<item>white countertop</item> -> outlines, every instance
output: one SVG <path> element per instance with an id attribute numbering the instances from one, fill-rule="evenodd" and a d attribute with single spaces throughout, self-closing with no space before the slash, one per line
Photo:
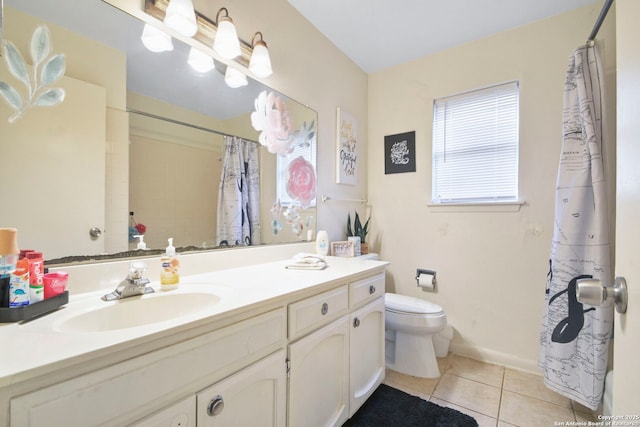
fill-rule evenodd
<path id="1" fill-rule="evenodd" d="M 182 277 L 179 289 L 161 292 L 157 281 L 152 281 L 151 286 L 156 289 L 157 293 L 111 302 L 101 301 L 104 290 L 71 295 L 69 303 L 60 310 L 25 323 L 0 323 L 0 388 L 45 374 L 55 369 L 62 369 L 139 344 L 152 341 L 253 310 L 258 314 L 261 308 L 278 303 L 284 304 L 305 296 L 305 289 L 321 291 L 323 286 L 329 288 L 345 282 L 352 277 L 383 271 L 386 262 L 355 258 L 327 257 L 327 268 L 323 270 L 304 270 L 286 269 L 284 265 L 291 264 L 291 259 Z M 169 320 L 142 326 L 98 332 L 75 332 L 61 331 L 60 326 L 65 320 L 82 313 L 102 308 L 112 304 L 125 304 L 134 299 L 163 297 L 165 295 L 182 293 L 210 293 L 219 296 L 220 300 L 212 307 Z"/>

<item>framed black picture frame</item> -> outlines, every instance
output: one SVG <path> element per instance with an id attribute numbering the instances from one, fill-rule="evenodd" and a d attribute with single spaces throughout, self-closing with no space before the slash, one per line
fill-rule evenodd
<path id="1" fill-rule="evenodd" d="M 392 135 L 384 136 L 385 164 L 385 174 L 390 174 L 412 172 L 416 171 L 415 136 L 415 131 Z"/>

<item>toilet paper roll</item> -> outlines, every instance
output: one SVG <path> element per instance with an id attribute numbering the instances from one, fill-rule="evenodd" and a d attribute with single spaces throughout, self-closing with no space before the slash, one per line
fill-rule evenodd
<path id="1" fill-rule="evenodd" d="M 425 290 L 434 290 L 435 288 L 435 280 L 434 275 L 430 274 L 425 274 L 423 273 L 418 276 L 418 286 L 424 289 Z"/>

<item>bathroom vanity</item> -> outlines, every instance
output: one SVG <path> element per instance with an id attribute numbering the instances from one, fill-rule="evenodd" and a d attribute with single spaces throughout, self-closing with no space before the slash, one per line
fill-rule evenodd
<path id="1" fill-rule="evenodd" d="M 384 322 L 385 262 L 328 257 L 328 268 L 317 271 L 285 269 L 289 261 L 278 261 L 182 277 L 180 289 L 109 302 L 99 300 L 104 290 L 84 293 L 59 311 L 24 324 L 1 324 L 0 424 L 15 426 L 161 426 L 258 425 L 291 426 L 340 425 L 360 407 L 384 378 Z"/>

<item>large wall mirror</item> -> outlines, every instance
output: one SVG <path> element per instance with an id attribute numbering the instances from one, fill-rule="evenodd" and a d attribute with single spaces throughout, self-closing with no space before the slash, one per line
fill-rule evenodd
<path id="1" fill-rule="evenodd" d="M 177 246 L 197 249 L 304 241 L 315 228 L 316 112 L 248 77 L 246 86 L 232 88 L 224 82 L 225 65 L 214 61 L 214 69 L 198 72 L 187 63 L 191 47 L 173 38 L 173 51 L 156 53 L 147 50 L 140 41 L 144 23 L 101 0 L 4 0 L 3 37 L 19 50 L 31 72 L 33 67 L 29 54 L 32 34 L 39 25 L 46 24 L 51 33 L 52 53 L 64 53 L 67 69 L 56 85 L 65 90 L 64 102 L 53 107 L 32 107 L 11 124 L 8 119 L 14 112 L 7 103 L 0 100 L 0 155 L 4 167 L 0 168 L 0 197 L 3 201 L 0 226 L 18 228 L 19 247 L 42 250 L 47 260 L 65 261 L 72 256 L 123 253 L 137 256 L 137 235 L 144 233 L 145 244 L 152 249 L 163 249 L 171 236 Z M 247 210 L 238 212 L 232 203 L 220 204 L 221 194 L 231 193 L 234 185 L 221 186 L 221 177 L 240 173 L 232 167 L 241 151 L 240 161 L 254 173 L 245 183 L 252 186 L 250 214 L 256 218 L 249 237 L 236 238 L 233 232 L 219 229 L 228 223 L 233 227 L 245 225 Z M 269 136 L 252 121 L 252 114 L 264 118 L 265 110 L 274 107 L 289 141 L 283 147 L 269 143 Z M 9 73 L 6 58 L 0 59 L 0 79 L 25 92 L 24 86 Z M 243 194 L 236 203 L 248 204 Z"/>

